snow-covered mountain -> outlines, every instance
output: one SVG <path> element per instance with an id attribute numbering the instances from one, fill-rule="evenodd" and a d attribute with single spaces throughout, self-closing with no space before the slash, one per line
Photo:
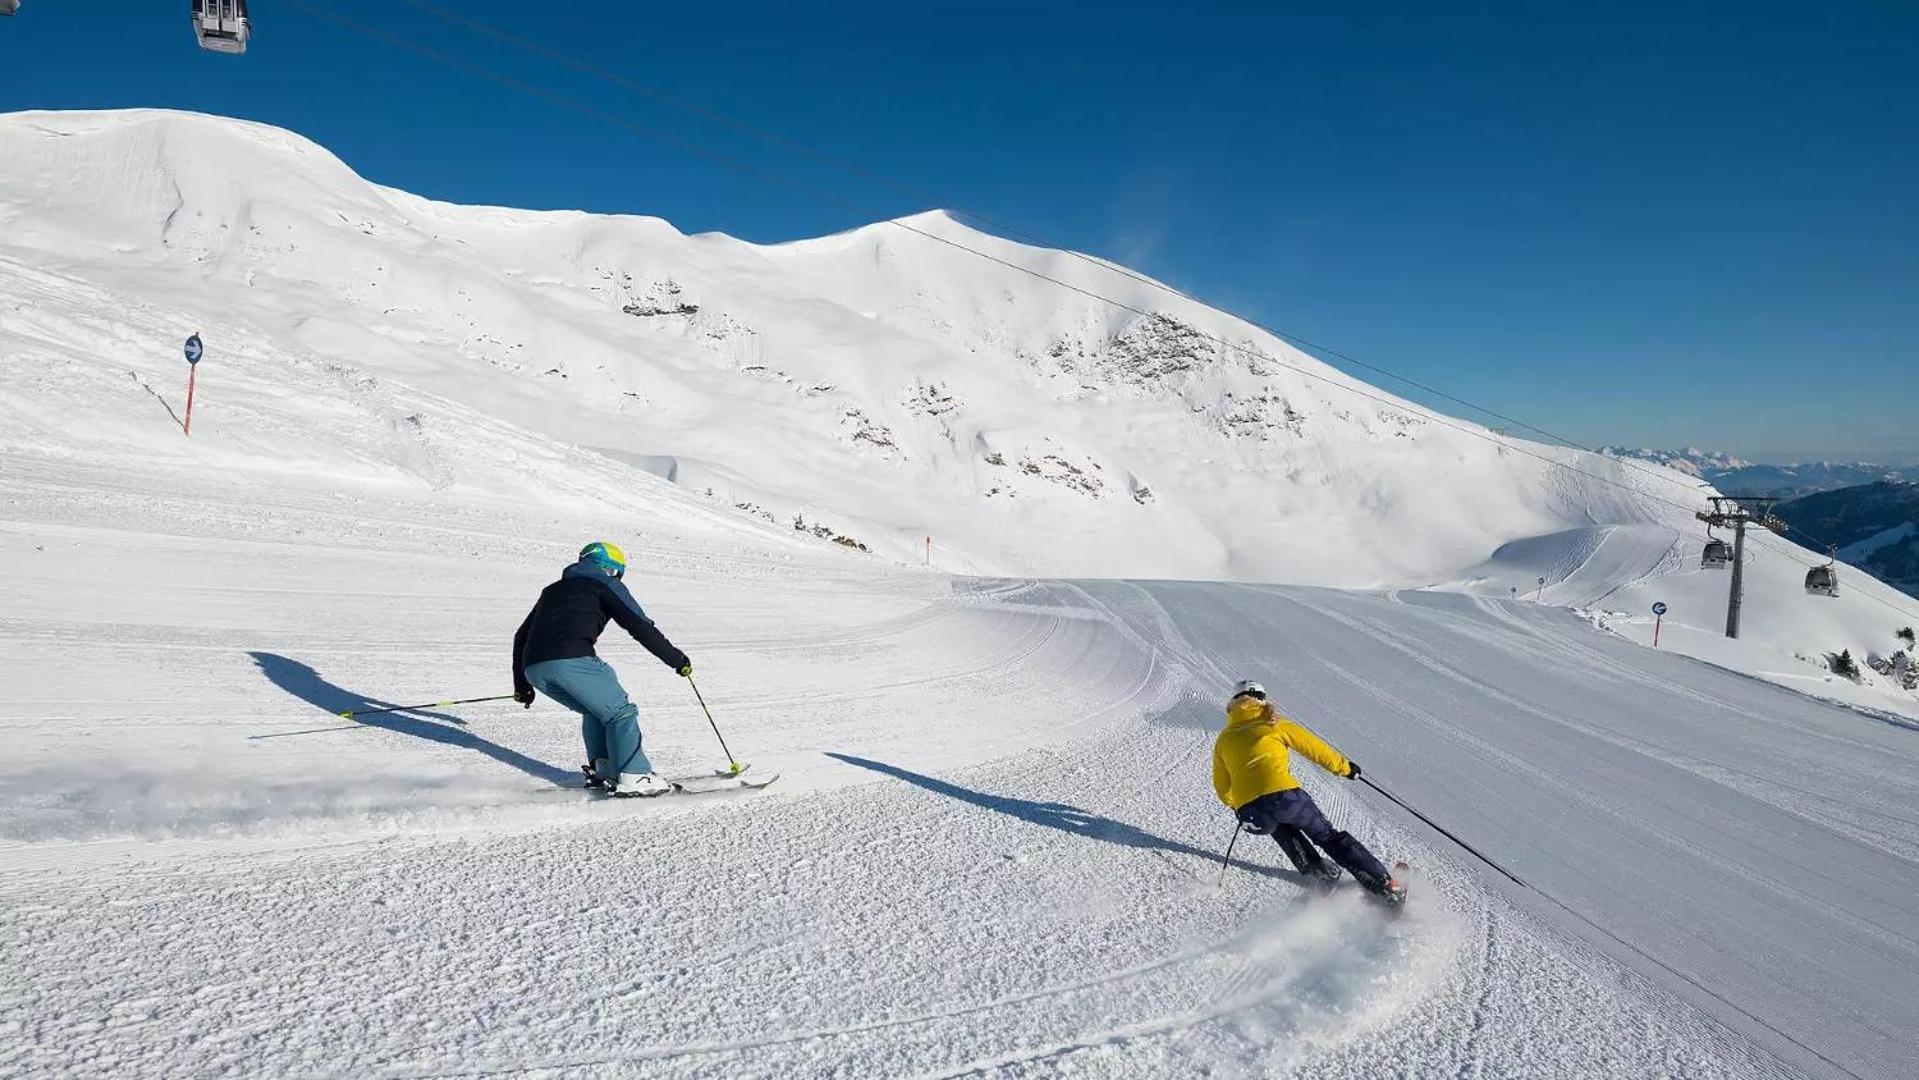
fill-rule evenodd
<path id="1" fill-rule="evenodd" d="M 1611 457 L 1631 459 L 1661 465 L 1694 476 L 1704 477 L 1713 472 L 1722 472 L 1745 467 L 1751 463 L 1728 454 L 1691 447 L 1676 451 L 1647 448 L 1635 448 L 1603 446 L 1597 452 Z"/>
<path id="2" fill-rule="evenodd" d="M 451 206 L 368 183 L 320 147 L 282 130 L 201 115 L 141 112 L 13 115 L 0 120 L 0 210 L 6 255 L 168 309 L 209 343 L 208 375 L 234 364 L 275 365 L 298 353 L 399 380 L 649 469 L 718 502 L 819 525 L 902 561 L 920 561 L 929 535 L 938 565 L 979 572 L 1222 578 L 1367 586 L 1426 582 L 1482 558 L 1504 541 L 1579 525 L 1664 520 L 1675 511 L 1639 492 L 1683 498 L 1687 490 L 1599 457 L 1504 440 L 1368 387 L 1231 317 L 1071 253 L 1032 248 L 973 231 L 938 211 L 817 240 L 763 247 L 719 235 L 684 236 L 658 219 Z M 170 363 L 177 341 L 128 342 L 128 362 Z M 1014 270 L 1024 267 L 1151 314 L 1139 315 Z M 272 345 L 237 357 L 243 337 Z"/>
<path id="3" fill-rule="evenodd" d="M 937 211 L 810 241 L 761 247 L 718 234 L 686 236 L 659 219 L 447 205 L 370 183 L 306 138 L 264 125 L 192 114 L 143 111 L 0 115 L 0 350 L 10 370 L 8 454 L 218 461 L 223 469 L 357 475 L 422 492 L 576 505 L 642 471 L 677 488 L 665 528 L 779 530 L 787 543 L 838 544 L 890 562 L 978 574 L 1195 578 L 1384 588 L 1438 584 L 1508 596 L 1530 591 L 1596 603 L 1634 583 L 1669 598 L 1698 591 L 1682 617 L 1711 632 L 1717 579 L 1674 579 L 1705 537 L 1690 512 L 1709 487 L 1679 469 L 1515 440 L 1380 392 L 1232 317 L 1096 259 L 986 236 Z M 1721 661 L 1765 672 L 1879 644 L 1900 614 L 1848 588 L 1837 603 L 1807 601 L 1792 581 L 1816 555 L 1779 542 L 1751 553 L 1781 595 L 1755 601 L 1751 643 L 1769 653 Z M 191 447 L 177 437 L 179 342 L 195 331 L 207 342 Z"/>

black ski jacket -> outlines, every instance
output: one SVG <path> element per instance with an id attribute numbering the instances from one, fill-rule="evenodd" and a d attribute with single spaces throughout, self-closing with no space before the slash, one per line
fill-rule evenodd
<path id="1" fill-rule="evenodd" d="M 532 690 L 525 676 L 526 667 L 549 660 L 596 656 L 595 644 L 610 618 L 663 663 L 676 670 L 689 666 L 689 658 L 663 635 L 621 582 L 606 575 L 592 563 L 582 561 L 566 568 L 560 579 L 546 588 L 515 634 L 513 649 L 513 680 L 516 693 Z"/>

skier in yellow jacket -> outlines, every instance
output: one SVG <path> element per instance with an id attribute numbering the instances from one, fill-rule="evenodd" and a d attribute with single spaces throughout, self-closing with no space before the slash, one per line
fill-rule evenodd
<path id="1" fill-rule="evenodd" d="M 1272 835 L 1298 871 L 1330 889 L 1340 871 L 1325 865 L 1314 845 L 1326 852 L 1367 889 L 1394 902 L 1404 895 L 1404 884 L 1391 878 L 1384 865 L 1351 834 L 1334 829 L 1311 797 L 1292 776 L 1289 758 L 1294 750 L 1338 777 L 1359 779 L 1361 768 L 1305 727 L 1275 711 L 1260 683 L 1242 680 L 1228 704 L 1226 725 L 1216 739 L 1213 756 L 1213 784 L 1220 801 L 1233 811 L 1247 832 Z"/>

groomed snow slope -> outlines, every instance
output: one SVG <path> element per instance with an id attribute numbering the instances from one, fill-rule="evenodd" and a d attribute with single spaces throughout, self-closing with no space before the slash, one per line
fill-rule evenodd
<path id="1" fill-rule="evenodd" d="M 1903 1076 L 1913 1056 L 1917 733 L 1598 633 L 1562 611 L 1462 597 L 1204 585 L 955 580 L 882 562 L 716 506 L 676 485 L 399 382 L 236 331 L 247 364 L 207 369 L 190 441 L 172 422 L 179 391 L 126 361 L 127 341 L 167 340 L 189 329 L 170 309 L 14 260 L 3 346 L 36 362 L 11 375 L 0 439 L 0 553 L 8 591 L 0 627 L 0 1074 L 315 1075 L 1174 1075 Z M 635 804 L 594 802 L 564 787 L 578 756 L 576 722 L 550 704 L 421 710 L 349 726 L 337 709 L 502 691 L 507 637 L 531 598 L 585 537 L 626 540 L 637 593 L 694 662 L 734 748 L 785 779 L 769 793 Z M 1339 824 L 1420 865 L 1417 906 L 1390 922 L 1351 894 L 1307 901 L 1266 843 L 1246 841 L 1220 892 L 1216 857 L 1231 825 L 1207 789 L 1206 750 L 1227 681 L 1252 674 L 1377 777 L 1543 891 L 1515 888 L 1362 788 L 1306 776 Z M 720 759 L 687 688 L 635 648 L 608 641 L 663 768 L 694 771 Z"/>
<path id="2" fill-rule="evenodd" d="M 733 747 L 784 780 L 771 792 L 636 804 L 596 802 L 560 786 L 577 758 L 575 721 L 549 704 L 430 710 L 349 726 L 333 709 L 499 689 L 511 625 L 590 519 L 427 505 L 366 492 L 345 511 L 322 489 L 236 470 L 218 482 L 132 460 L 101 470 L 67 460 L 8 468 L 0 556 L 20 574 L 0 634 L 6 669 L 0 799 L 0 1072 L 165 1075 L 1025 1075 L 1903 1076 L 1916 1051 L 1919 734 L 1595 632 L 1559 610 L 1463 597 L 1185 584 L 957 582 L 720 535 L 647 544 L 635 587 L 690 653 Z M 1341 825 L 1420 866 L 1417 903 L 1395 922 L 1347 893 L 1308 900 L 1266 841 L 1246 837 L 1220 891 L 1217 854 L 1231 826 L 1207 789 L 1207 752 L 1226 680 L 1254 674 L 1391 787 L 1539 889 L 1516 888 L 1365 790 L 1311 773 L 1307 784 Z M 634 647 L 608 643 L 643 708 L 651 753 L 669 771 L 693 771 L 721 760 L 684 686 Z M 672 489 L 637 478 L 633 516 Z"/>

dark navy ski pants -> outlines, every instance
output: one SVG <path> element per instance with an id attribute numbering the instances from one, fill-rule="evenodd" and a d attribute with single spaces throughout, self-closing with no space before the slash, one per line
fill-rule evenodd
<path id="1" fill-rule="evenodd" d="M 1299 788 L 1265 794 L 1237 810 L 1238 818 L 1274 835 L 1291 860 L 1304 872 L 1309 868 L 1300 864 L 1301 854 L 1289 847 L 1287 833 L 1297 830 L 1364 884 L 1372 887 L 1389 879 L 1382 863 L 1355 838 L 1346 832 L 1334 829 L 1308 793 Z M 1313 854 L 1308 848 L 1304 855 Z"/>

